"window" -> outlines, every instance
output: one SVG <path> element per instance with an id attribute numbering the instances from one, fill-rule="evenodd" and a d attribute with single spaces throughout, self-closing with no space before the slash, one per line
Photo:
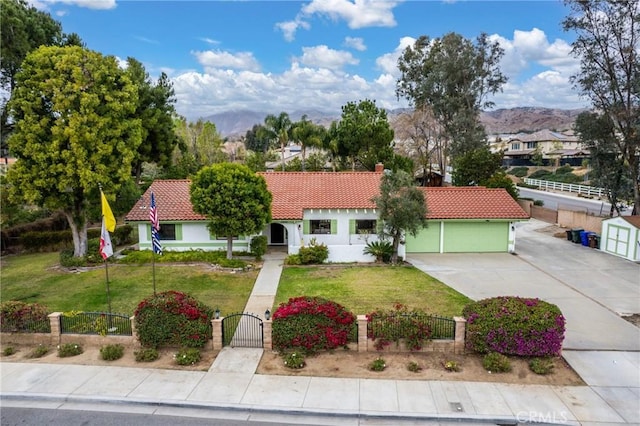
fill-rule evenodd
<path id="1" fill-rule="evenodd" d="M 355 234 L 372 234 L 376 233 L 376 219 L 357 219 L 355 222 Z"/>
<path id="2" fill-rule="evenodd" d="M 311 234 L 331 234 L 331 220 L 325 220 L 310 220 L 310 228 Z"/>
<path id="3" fill-rule="evenodd" d="M 163 224 L 160 226 L 159 235 L 159 239 L 162 240 L 176 240 L 176 225 L 174 224 Z"/>
<path id="4" fill-rule="evenodd" d="M 525 146 L 527 150 L 528 149 L 535 149 L 536 147 L 537 142 L 526 142 Z"/>
<path id="5" fill-rule="evenodd" d="M 512 143 L 511 145 L 511 149 L 516 151 L 519 150 L 520 150 L 520 143 Z"/>

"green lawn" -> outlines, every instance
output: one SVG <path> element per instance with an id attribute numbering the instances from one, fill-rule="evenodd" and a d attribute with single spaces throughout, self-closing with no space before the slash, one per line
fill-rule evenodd
<path id="1" fill-rule="evenodd" d="M 307 267 L 284 267 L 275 302 L 274 308 L 291 297 L 302 296 L 321 296 L 341 304 L 356 314 L 365 314 L 377 309 L 391 309 L 396 302 L 424 310 L 428 313 L 450 317 L 459 314 L 470 299 L 413 267 L 330 265 Z M 106 279 L 104 266 L 81 272 L 68 272 L 59 268 L 59 253 L 46 253 L 2 257 L 0 265 L 0 301 L 16 300 L 41 303 L 51 311 L 107 311 Z M 214 309 L 218 306 L 223 316 L 243 311 L 255 281 L 258 271 L 231 274 L 211 271 L 204 266 L 156 263 L 156 291 L 176 290 L 188 293 Z M 109 264 L 108 270 L 112 312 L 131 315 L 140 301 L 153 294 L 152 264 L 139 265 Z"/>
<path id="2" fill-rule="evenodd" d="M 105 266 L 82 272 L 67 272 L 59 269 L 59 253 L 45 253 L 3 257 L 1 261 L 0 280 L 0 301 L 16 300 L 43 304 L 51 311 L 108 311 Z M 208 271 L 205 267 L 189 265 L 170 265 L 157 263 L 155 267 L 156 273 L 156 291 L 176 290 L 188 293 L 200 301 L 213 308 L 219 307 L 223 315 L 243 311 L 257 276 L 257 271 L 231 274 L 227 273 Z M 131 265 L 109 264 L 108 270 L 112 312 L 131 315 L 140 301 L 153 294 L 153 270 L 151 264 L 141 265 Z"/>
<path id="3" fill-rule="evenodd" d="M 324 297 L 339 303 L 357 315 L 366 314 L 376 309 L 392 309 L 395 302 L 423 310 L 427 313 L 449 317 L 461 314 L 462 308 L 472 300 L 432 277 L 413 267 L 403 266 L 399 267 L 359 266 L 317 266 L 315 267 L 285 267 L 279 285 L 274 308 L 290 298 L 303 295 Z"/>

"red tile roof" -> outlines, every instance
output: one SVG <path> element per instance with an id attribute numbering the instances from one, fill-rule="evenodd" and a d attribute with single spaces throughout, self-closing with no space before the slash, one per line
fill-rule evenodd
<path id="1" fill-rule="evenodd" d="M 141 198 L 136 203 L 132 209 L 125 217 L 125 221 L 149 221 L 149 215 L 150 195 L 153 191 L 155 198 L 159 221 L 193 221 L 206 220 L 205 216 L 198 214 L 194 212 L 191 204 L 189 190 L 191 181 L 185 179 L 181 180 L 158 180 L 154 181 Z"/>
<path id="2" fill-rule="evenodd" d="M 483 187 L 421 187 L 420 189 L 424 192 L 428 211 L 427 219 L 529 219 L 528 215 L 508 193 L 505 189 L 499 188 L 492 189 Z"/>
<path id="3" fill-rule="evenodd" d="M 264 177 L 273 196 L 272 207 L 272 219 L 277 220 L 302 220 L 304 209 L 355 209 L 376 208 L 372 198 L 378 194 L 382 173 L 370 172 L 266 172 L 258 174 Z M 489 189 L 481 187 L 430 187 L 421 189 L 425 194 L 429 219 L 528 219 L 528 215 L 504 189 Z M 194 213 L 191 205 L 189 192 L 190 180 L 156 180 L 127 215 L 125 221 L 149 221 L 150 192 L 154 191 L 160 221 L 175 221 L 206 220 L 205 216 Z"/>
<path id="4" fill-rule="evenodd" d="M 259 174 L 265 178 L 267 185 L 273 196 L 272 207 L 272 217 L 277 220 L 292 219 L 303 219 L 303 209 L 354 209 L 375 208 L 375 204 L 371 199 L 378 194 L 382 173 L 368 172 L 267 172 Z"/>

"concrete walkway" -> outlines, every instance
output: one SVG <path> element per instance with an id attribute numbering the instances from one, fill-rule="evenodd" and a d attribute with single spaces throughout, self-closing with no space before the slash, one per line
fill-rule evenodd
<path id="1" fill-rule="evenodd" d="M 638 265 L 605 258 L 590 259 L 598 251 L 581 247 L 546 236 L 539 240 L 536 229 L 544 225 L 534 221 L 519 231 L 518 255 L 439 255 L 410 259 L 421 269 L 475 299 L 496 295 L 513 294 L 537 297 L 559 304 L 568 317 L 567 340 L 572 348 L 608 348 L 612 351 L 563 351 L 565 358 L 589 386 L 554 386 L 446 381 L 390 380 L 261 375 L 255 373 L 263 349 L 223 348 L 208 371 L 187 371 L 29 363 L 0 362 L 0 406 L 36 407 L 134 412 L 162 415 L 223 416 L 228 419 L 300 424 L 347 425 L 376 425 L 525 424 L 529 423 L 595 426 L 625 424 L 640 425 L 640 369 L 637 333 L 610 308 L 635 309 L 634 278 Z M 272 306 L 280 276 L 283 256 L 266 257 L 245 311 L 261 315 Z M 579 279 L 557 260 L 565 252 L 579 264 L 570 267 L 582 271 Z M 612 278 L 600 283 L 608 274 L 586 270 L 591 264 L 595 269 L 609 266 Z M 591 322 L 595 319 L 607 322 L 603 329 Z M 617 284 L 628 288 L 616 291 Z M 588 261 L 579 261 L 584 255 Z"/>

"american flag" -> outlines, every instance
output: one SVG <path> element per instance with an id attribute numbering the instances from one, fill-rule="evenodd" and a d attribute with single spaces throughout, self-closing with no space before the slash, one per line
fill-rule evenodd
<path id="1" fill-rule="evenodd" d="M 154 193 L 152 191 L 151 196 L 151 200 L 149 213 L 150 213 L 152 244 L 153 252 L 157 254 L 162 254 L 162 247 L 159 240 L 159 234 L 158 232 L 160 228 L 155 197 Z"/>

